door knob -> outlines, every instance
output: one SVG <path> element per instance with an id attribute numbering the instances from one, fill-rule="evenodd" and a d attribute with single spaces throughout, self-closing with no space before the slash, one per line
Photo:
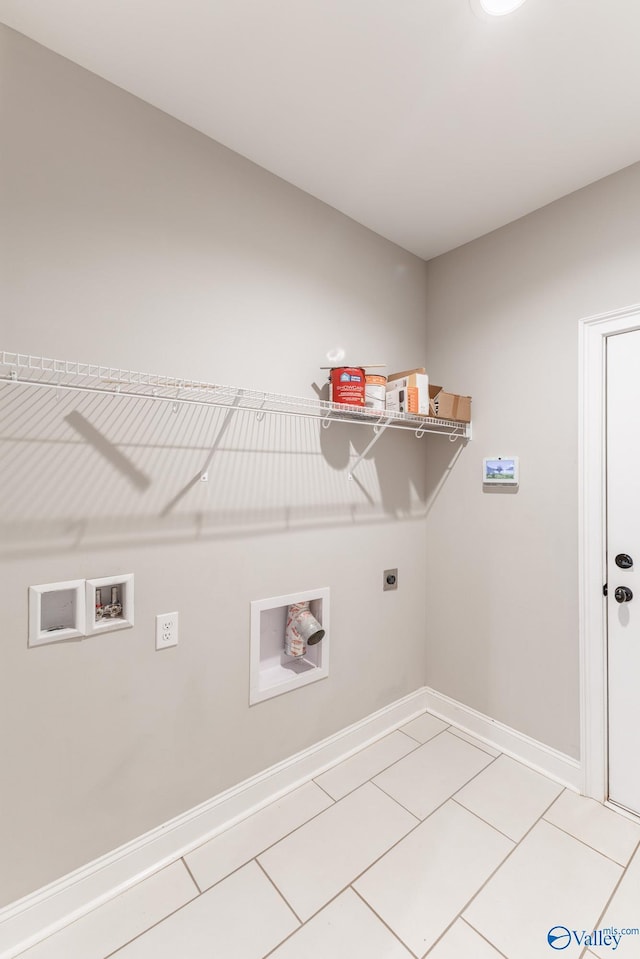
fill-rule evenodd
<path id="1" fill-rule="evenodd" d="M 633 594 L 631 590 L 627 587 L 622 586 L 616 588 L 614 595 L 617 602 L 621 604 L 631 601 L 633 598 Z"/>
<path id="2" fill-rule="evenodd" d="M 628 554 L 620 553 L 615 558 L 615 562 L 618 567 L 624 569 L 630 569 L 633 565 L 633 559 Z"/>

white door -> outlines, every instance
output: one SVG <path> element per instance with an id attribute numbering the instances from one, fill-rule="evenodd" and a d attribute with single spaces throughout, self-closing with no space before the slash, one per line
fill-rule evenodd
<path id="1" fill-rule="evenodd" d="M 640 330 L 609 336 L 607 340 L 607 493 L 608 723 L 609 799 L 640 815 Z"/>

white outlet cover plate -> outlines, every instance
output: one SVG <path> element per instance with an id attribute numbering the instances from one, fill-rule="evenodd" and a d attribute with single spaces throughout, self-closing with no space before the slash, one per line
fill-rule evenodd
<path id="1" fill-rule="evenodd" d="M 172 612 L 170 613 L 156 615 L 156 650 L 160 650 L 178 645 L 179 612 Z"/>

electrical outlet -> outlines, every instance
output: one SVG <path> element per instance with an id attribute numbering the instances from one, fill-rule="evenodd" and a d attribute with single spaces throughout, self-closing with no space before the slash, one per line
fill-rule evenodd
<path id="1" fill-rule="evenodd" d="M 159 650 L 178 645 L 178 627 L 179 615 L 177 611 L 171 613 L 156 615 L 156 650 Z"/>
<path id="2" fill-rule="evenodd" d="M 394 590 L 398 588 L 398 568 L 388 569 L 383 571 L 383 591 Z"/>

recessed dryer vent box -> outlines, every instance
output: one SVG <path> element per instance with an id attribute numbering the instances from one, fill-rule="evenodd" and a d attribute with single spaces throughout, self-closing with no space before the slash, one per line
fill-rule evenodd
<path id="1" fill-rule="evenodd" d="M 329 671 L 329 587 L 254 601 L 251 606 L 250 664 L 250 705 L 254 704 L 325 678 Z M 307 652 L 303 656 L 297 657 L 287 655 L 284 649 L 287 611 L 291 604 L 309 602 L 311 612 L 321 625 L 325 632 L 324 638 L 315 645 L 307 645 Z"/>
<path id="2" fill-rule="evenodd" d="M 133 626 L 134 622 L 134 574 L 121 574 L 86 581 L 86 635 L 93 635 Z"/>
<path id="3" fill-rule="evenodd" d="M 30 647 L 52 643 L 84 636 L 85 620 L 85 607 L 84 580 L 77 580 L 29 587 L 29 636 L 28 643 Z"/>

